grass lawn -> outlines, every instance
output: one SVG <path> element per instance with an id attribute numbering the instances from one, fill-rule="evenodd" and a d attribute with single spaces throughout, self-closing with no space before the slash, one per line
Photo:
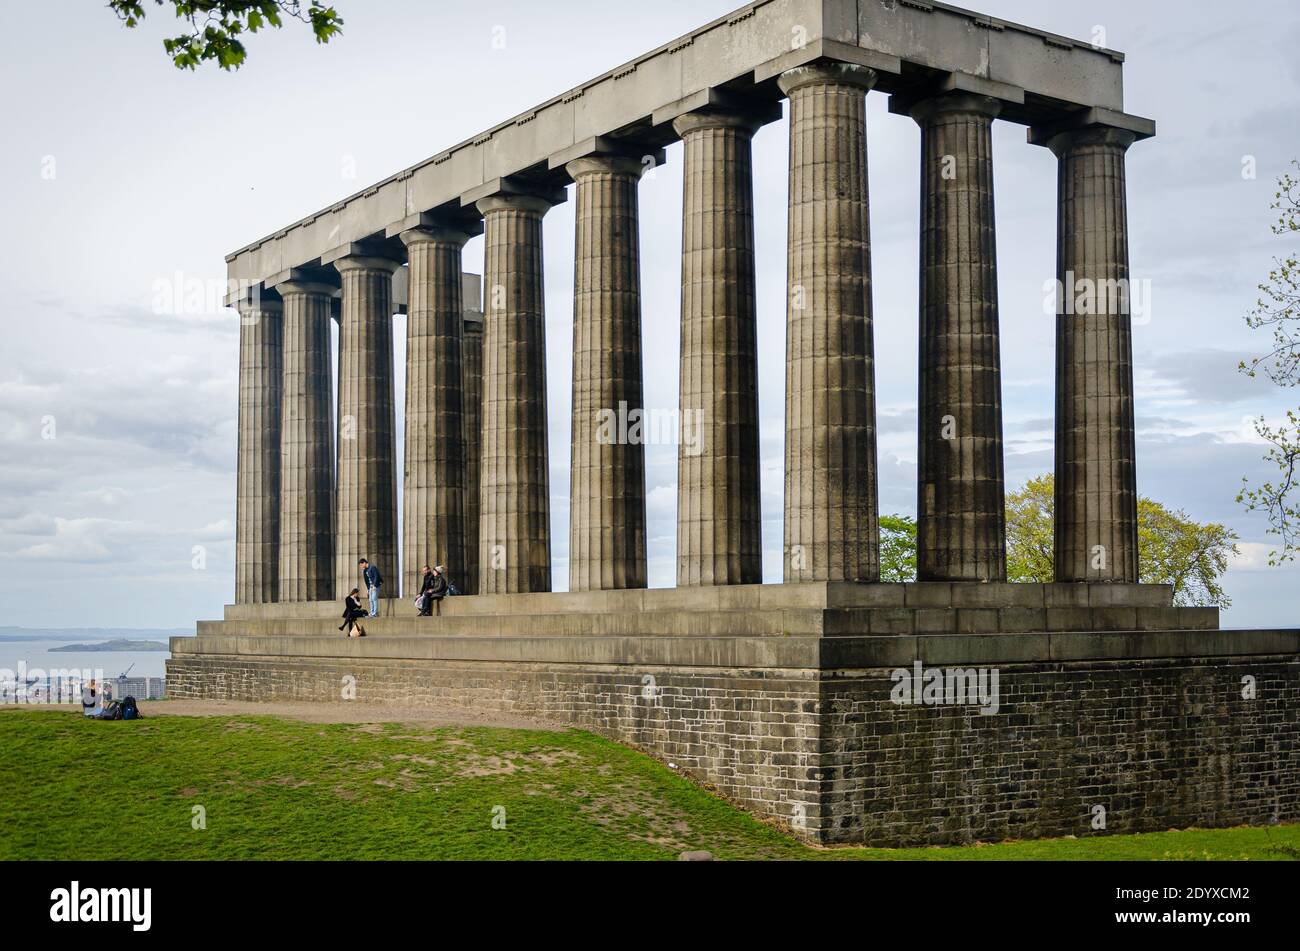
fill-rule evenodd
<path id="1" fill-rule="evenodd" d="M 937 860 L 1091 859 L 1288 859 L 1300 856 L 1300 826 L 1164 833 L 939 849 L 812 849 L 700 789 L 653 759 L 586 732 L 484 728 L 426 728 L 409 724 L 327 725 L 269 717 L 153 717 L 137 722 L 98 723 L 64 712 L 0 712 L 0 859 L 144 858 L 181 859 L 673 859 L 686 849 L 706 849 L 720 859 L 914 859 Z M 195 806 L 206 812 L 206 829 L 194 830 Z M 504 808 L 505 827 L 492 826 Z"/>

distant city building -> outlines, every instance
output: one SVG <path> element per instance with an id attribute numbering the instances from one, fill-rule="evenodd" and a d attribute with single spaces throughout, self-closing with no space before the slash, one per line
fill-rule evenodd
<path id="1" fill-rule="evenodd" d="M 139 700 L 148 700 L 163 699 L 165 695 L 165 677 L 128 677 L 110 679 L 105 683 L 110 698 L 120 700 L 127 696 L 132 696 Z"/>

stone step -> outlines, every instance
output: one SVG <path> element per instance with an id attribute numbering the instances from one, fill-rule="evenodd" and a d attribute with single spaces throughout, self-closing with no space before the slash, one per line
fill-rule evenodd
<path id="1" fill-rule="evenodd" d="M 662 611 L 701 611 L 837 609 L 861 608 L 964 609 L 1171 608 L 1172 588 L 1164 585 L 916 583 L 896 584 L 809 583 L 791 584 L 489 595 L 445 598 L 441 609 L 444 616 L 489 616 L 555 614 L 565 615 Z M 315 617 L 325 619 L 341 614 L 341 601 L 302 603 L 227 605 L 224 615 L 228 621 Z M 401 617 L 413 613 L 412 598 L 381 600 L 381 615 Z"/>
<path id="2" fill-rule="evenodd" d="M 926 634 L 999 634 L 1084 631 L 1099 632 L 1131 632 L 1218 629 L 1218 610 L 1200 608 L 1019 608 L 991 609 L 901 608 L 701 611 L 669 610 L 611 613 L 465 615 L 447 614 L 426 618 L 407 613 L 363 621 L 369 636 L 636 636 L 716 637 L 817 636 L 836 637 Z M 335 633 L 342 619 L 303 617 L 198 622 L 198 634 L 254 636 L 329 636 Z"/>
<path id="3" fill-rule="evenodd" d="M 641 666 L 733 668 L 754 671 L 777 668 L 813 671 L 906 667 L 918 660 L 931 665 L 1019 664 L 1177 658 L 1280 656 L 1300 652 L 1299 630 L 1215 631 L 1068 632 L 997 635 L 926 635 L 843 637 L 626 637 L 374 636 L 348 639 L 340 635 L 288 637 L 210 635 L 171 638 L 173 659 L 192 657 L 222 658 L 234 668 L 241 661 L 283 657 L 298 665 L 321 657 L 404 663 L 432 660 L 526 664 L 627 664 Z M 255 682 L 259 674 L 250 670 L 242 675 Z"/>

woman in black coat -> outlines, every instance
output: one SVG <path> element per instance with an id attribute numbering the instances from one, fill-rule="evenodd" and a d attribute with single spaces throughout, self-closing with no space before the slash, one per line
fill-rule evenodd
<path id="1" fill-rule="evenodd" d="M 338 629 L 346 633 L 348 637 L 362 637 L 366 636 L 364 629 L 359 623 L 359 619 L 369 616 L 368 608 L 362 606 L 359 589 L 354 588 L 345 600 L 343 616 L 344 624 Z"/>

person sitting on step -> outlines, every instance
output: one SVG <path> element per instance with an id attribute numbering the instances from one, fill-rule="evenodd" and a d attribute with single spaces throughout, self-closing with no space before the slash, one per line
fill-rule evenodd
<path id="1" fill-rule="evenodd" d="M 368 611 L 362 604 L 359 588 L 354 588 L 345 600 L 343 616 L 344 622 L 338 629 L 350 637 L 366 637 L 364 629 L 360 623 L 360 619 L 368 616 Z"/>
<path id="2" fill-rule="evenodd" d="M 421 616 L 432 616 L 435 606 L 440 607 L 441 600 L 446 596 L 448 589 L 444 566 L 436 566 L 432 568 L 426 565 L 423 574 L 420 593 L 422 599 Z"/>

